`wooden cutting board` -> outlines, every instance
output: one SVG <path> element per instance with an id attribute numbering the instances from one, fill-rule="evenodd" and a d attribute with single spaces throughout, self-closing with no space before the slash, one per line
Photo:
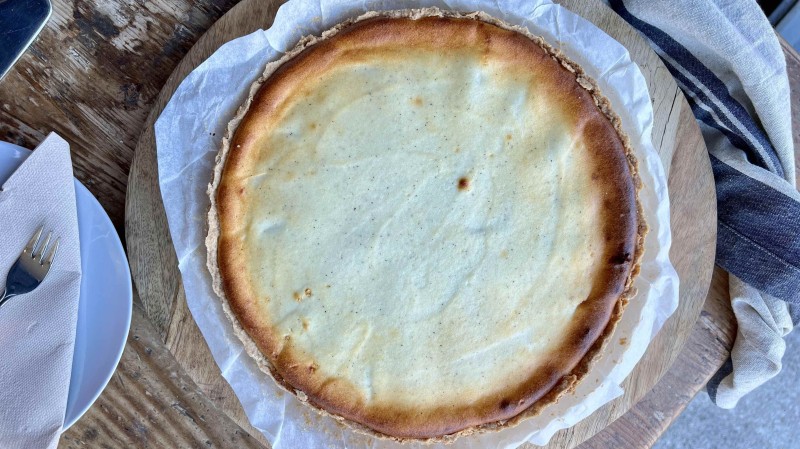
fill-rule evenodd
<path id="1" fill-rule="evenodd" d="M 622 415 L 654 386 L 679 354 L 699 314 L 708 290 L 713 268 L 716 234 L 716 207 L 714 183 L 705 146 L 688 104 L 664 65 L 637 32 L 599 0 L 565 0 L 557 2 L 586 18 L 627 47 L 633 60 L 639 65 L 647 81 L 654 109 L 653 142 L 668 173 L 673 241 L 670 257 L 680 277 L 680 303 L 678 309 L 651 344 L 643 358 L 623 385 L 625 393 L 574 427 L 557 433 L 547 447 L 572 448 L 585 441 Z M 205 394 L 236 422 L 266 445 L 263 436 L 249 424 L 236 397 L 221 375 L 188 309 L 159 191 L 153 124 L 183 78 L 225 42 L 271 25 L 281 0 L 243 0 L 210 28 L 175 69 L 163 88 L 148 118 L 137 146 L 129 178 L 126 207 L 126 236 L 132 274 L 146 313 L 177 360 Z"/>

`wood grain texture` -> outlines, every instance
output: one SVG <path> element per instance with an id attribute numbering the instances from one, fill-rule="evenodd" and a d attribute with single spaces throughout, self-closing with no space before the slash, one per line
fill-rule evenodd
<path id="1" fill-rule="evenodd" d="M 716 267 L 706 302 L 684 348 L 677 359 L 669 370 L 650 392 L 621 417 L 596 435 L 579 446 L 579 449 L 608 449 L 612 448 L 643 449 L 650 448 L 714 374 L 728 357 L 736 332 L 736 325 L 729 301 L 727 273 Z"/>
<path id="2" fill-rule="evenodd" d="M 116 448 L 263 448 L 262 444 L 230 419 L 195 383 L 182 369 L 163 343 L 159 334 L 146 318 L 140 306 L 134 305 L 131 330 L 119 367 L 101 396 L 85 415 L 61 437 L 58 448 L 71 449 L 91 447 Z"/>
<path id="3" fill-rule="evenodd" d="M 255 438 L 266 444 L 263 435 L 251 426 L 231 388 L 222 376 L 198 327 L 192 318 L 186 302 L 158 185 L 154 130 L 152 126 L 174 91 L 185 76 L 232 36 L 240 36 L 270 25 L 281 1 L 254 1 L 249 5 L 239 3 L 224 17 L 233 17 L 233 20 L 217 21 L 202 37 L 175 69 L 154 104 L 138 143 L 129 181 L 126 208 L 126 237 L 130 265 L 139 292 L 148 292 L 142 299 L 143 308 L 165 343 L 186 371 L 209 397 L 237 423 Z"/>
<path id="4" fill-rule="evenodd" d="M 93 2 L 82 0 L 53 0 L 53 14 L 35 42 L 0 83 L 0 139 L 31 148 L 35 147 L 49 131 L 55 131 L 70 142 L 75 175 L 98 199 L 118 229 L 122 229 L 127 177 L 135 145 L 153 101 L 175 66 L 201 34 L 234 4 L 237 0 L 190 0 L 156 1 L 117 0 Z"/>
<path id="5" fill-rule="evenodd" d="M 665 67 L 635 31 L 599 1 L 583 2 L 575 0 L 561 2 L 567 7 L 590 19 L 627 47 L 644 72 L 654 103 L 655 123 L 653 139 L 667 171 L 671 173 L 670 180 L 674 241 L 672 259 L 681 277 L 681 306 L 652 345 L 645 358 L 626 382 L 625 394 L 573 428 L 557 434 L 550 447 L 573 447 L 599 431 L 622 414 L 649 391 L 678 355 L 696 320 L 708 287 L 713 263 L 715 232 L 715 199 L 709 163 L 699 131 L 686 102 Z M 126 214 L 126 231 L 132 271 L 146 312 L 175 358 L 206 394 L 218 399 L 221 407 L 232 419 L 247 429 L 248 424 L 239 406 L 212 360 L 209 351 L 188 311 L 157 185 L 157 169 L 152 125 L 181 80 L 197 65 L 224 42 L 270 24 L 277 3 L 244 0 L 208 30 L 178 66 L 157 98 L 138 145 L 130 176 Z"/>

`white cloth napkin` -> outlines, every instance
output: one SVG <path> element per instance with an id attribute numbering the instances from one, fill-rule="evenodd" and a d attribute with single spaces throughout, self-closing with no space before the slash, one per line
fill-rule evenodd
<path id="1" fill-rule="evenodd" d="M 52 132 L 3 185 L 0 194 L 0 288 L 5 287 L 7 273 L 39 225 L 60 238 L 60 247 L 51 269 L 43 283 L 31 293 L 12 298 L 0 308 L 0 448 L 56 448 L 64 421 L 70 380 L 80 290 L 81 266 L 76 204 L 72 168 L 68 142 Z"/>

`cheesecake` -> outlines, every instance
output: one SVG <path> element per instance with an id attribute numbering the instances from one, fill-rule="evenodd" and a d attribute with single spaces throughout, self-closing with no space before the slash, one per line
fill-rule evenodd
<path id="1" fill-rule="evenodd" d="M 482 13 L 465 14 L 427 9 L 372 13 L 344 22 L 319 36 L 306 38 L 279 60 L 269 64 L 229 126 L 210 184 L 208 263 L 215 289 L 248 353 L 275 382 L 318 411 L 329 414 L 360 431 L 401 441 L 448 441 L 465 434 L 502 429 L 536 414 L 577 386 L 603 350 L 628 301 L 633 297 L 646 228 L 638 198 L 640 186 L 636 160 L 616 114 L 593 80 L 576 64 L 541 38 Z"/>

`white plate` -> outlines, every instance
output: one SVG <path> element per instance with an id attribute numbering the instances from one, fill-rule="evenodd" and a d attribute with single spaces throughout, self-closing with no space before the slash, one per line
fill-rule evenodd
<path id="1" fill-rule="evenodd" d="M 119 361 L 127 339 L 132 313 L 132 289 L 130 272 L 125 253 L 116 230 L 100 204 L 82 184 L 75 179 L 75 189 L 79 228 L 82 274 L 76 338 L 68 399 L 64 425 L 65 430 L 81 417 L 97 398 L 108 383 Z M 27 157 L 31 151 L 9 143 L 0 141 L 0 185 L 4 182 Z"/>

